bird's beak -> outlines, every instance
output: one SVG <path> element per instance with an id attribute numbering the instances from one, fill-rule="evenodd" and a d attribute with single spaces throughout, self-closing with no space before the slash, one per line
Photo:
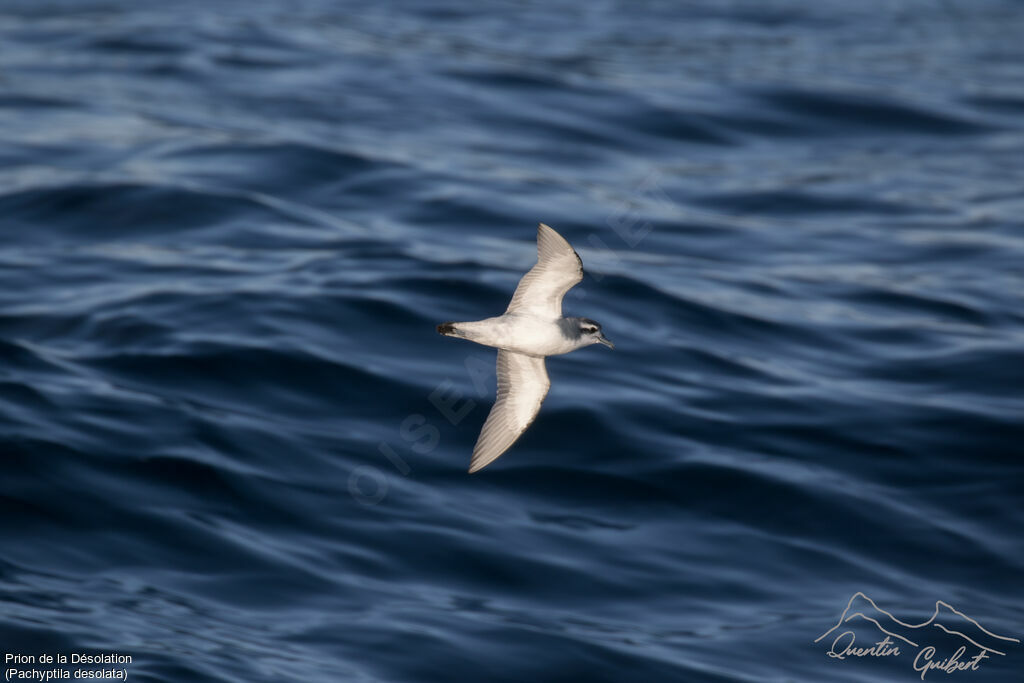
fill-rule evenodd
<path id="1" fill-rule="evenodd" d="M 614 344 L 609 340 L 602 334 L 599 334 L 597 341 L 611 349 L 615 348 Z"/>

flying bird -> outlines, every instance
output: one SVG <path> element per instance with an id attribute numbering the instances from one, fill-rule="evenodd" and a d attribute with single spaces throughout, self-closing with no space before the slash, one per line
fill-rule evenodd
<path id="1" fill-rule="evenodd" d="M 537 235 L 538 261 L 520 281 L 504 314 L 475 322 L 446 322 L 436 327 L 440 334 L 469 340 L 483 345 L 497 348 L 497 399 L 485 422 L 473 451 L 469 472 L 476 472 L 491 463 L 506 451 L 533 422 L 551 385 L 544 362 L 547 356 L 563 354 L 597 343 L 613 348 L 614 344 L 604 336 L 600 325 L 592 319 L 562 316 L 562 297 L 583 278 L 582 260 L 567 241 L 551 227 L 540 223 Z"/>

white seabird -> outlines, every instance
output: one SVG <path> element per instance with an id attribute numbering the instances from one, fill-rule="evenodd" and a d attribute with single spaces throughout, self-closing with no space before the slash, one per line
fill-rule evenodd
<path id="1" fill-rule="evenodd" d="M 509 448 L 533 422 L 551 384 L 545 366 L 545 356 L 564 354 L 598 342 L 614 349 L 613 343 L 603 336 L 600 324 L 587 318 L 563 317 L 561 304 L 565 293 L 583 278 L 582 261 L 566 240 L 549 226 L 541 223 L 538 228 L 538 262 L 521 280 L 504 315 L 473 322 L 449 322 L 436 326 L 439 333 L 497 348 L 497 399 L 485 422 L 473 451 L 469 472 L 476 472 L 495 460 Z"/>

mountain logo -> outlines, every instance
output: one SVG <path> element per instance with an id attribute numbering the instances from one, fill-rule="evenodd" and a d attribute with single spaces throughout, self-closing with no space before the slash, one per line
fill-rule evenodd
<path id="1" fill-rule="evenodd" d="M 815 643 L 823 641 L 831 645 L 825 653 L 832 659 L 897 657 L 914 652 L 913 666 L 923 681 L 927 672 L 935 670 L 950 673 L 962 671 L 977 671 L 984 660 L 994 656 L 1006 656 L 1011 645 L 1021 643 L 1019 639 L 997 634 L 985 628 L 977 621 L 942 600 L 936 601 L 933 613 L 926 621 L 916 624 L 904 622 L 880 607 L 869 597 L 858 591 L 850 599 L 835 625 L 815 639 Z M 857 634 L 875 639 L 868 647 L 857 645 Z"/>

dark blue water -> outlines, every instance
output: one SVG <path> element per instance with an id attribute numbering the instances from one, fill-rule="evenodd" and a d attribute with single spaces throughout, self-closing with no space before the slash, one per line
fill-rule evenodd
<path id="1" fill-rule="evenodd" d="M 997 635 L 1024 638 L 1024 7 L 1018 2 L 401 2 L 378 5 L 329 1 L 251 2 L 21 1 L 0 7 L 0 650 L 7 654 L 119 653 L 133 658 L 124 668 L 133 681 L 915 681 L 912 656 L 831 659 L 822 640 L 857 590 L 905 622 L 925 622 L 941 599 Z M 436 323 L 497 315 L 533 259 L 536 222 L 549 222 L 577 247 L 589 275 L 565 300 L 566 311 L 600 320 L 617 350 L 592 347 L 548 362 L 553 388 L 536 423 L 513 449 L 481 474 L 466 475 L 472 445 L 494 397 L 493 351 L 435 334 Z M 1024 647 L 1004 641 L 977 671 L 929 672 L 925 680 L 1020 681 Z M 933 626 L 918 645 L 953 651 Z"/>

